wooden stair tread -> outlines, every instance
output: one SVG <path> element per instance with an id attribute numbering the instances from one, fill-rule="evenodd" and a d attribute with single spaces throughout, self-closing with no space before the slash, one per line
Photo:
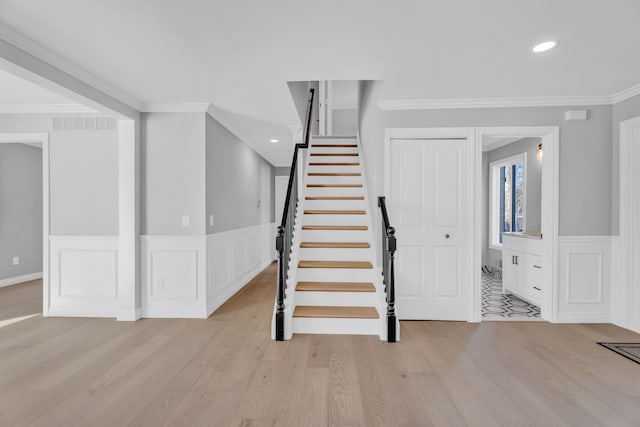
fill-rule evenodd
<path id="1" fill-rule="evenodd" d="M 358 153 L 310 153 L 310 156 L 319 156 L 338 157 L 354 157 L 358 156 Z"/>
<path id="2" fill-rule="evenodd" d="M 305 200 L 356 200 L 364 200 L 364 196 L 306 196 Z"/>
<path id="3" fill-rule="evenodd" d="M 321 268 L 344 269 L 372 269 L 373 267 L 371 263 L 367 261 L 330 261 L 304 260 L 300 260 L 298 264 L 298 268 Z"/>
<path id="4" fill-rule="evenodd" d="M 357 148 L 357 144 L 311 144 L 312 147 L 329 148 Z"/>
<path id="5" fill-rule="evenodd" d="M 310 161 L 309 166 L 358 166 L 361 164 L 358 162 L 311 162 Z"/>
<path id="6" fill-rule="evenodd" d="M 301 248 L 340 248 L 363 249 L 370 248 L 370 244 L 367 242 L 302 242 L 300 245 Z"/>
<path id="7" fill-rule="evenodd" d="M 328 230 L 349 231 L 364 231 L 368 230 L 368 226 L 340 225 L 303 225 L 301 230 L 322 230 L 326 231 Z"/>
<path id="8" fill-rule="evenodd" d="M 365 215 L 366 212 L 363 210 L 304 210 L 304 214 L 315 215 L 313 214 L 328 215 Z"/>
<path id="9" fill-rule="evenodd" d="M 361 176 L 361 173 L 342 173 L 322 172 L 311 172 L 307 174 L 309 175 L 307 176 Z"/>
<path id="10" fill-rule="evenodd" d="M 296 286 L 296 291 L 309 292 L 375 292 L 375 286 L 369 282 L 306 282 L 298 282 Z"/>
<path id="11" fill-rule="evenodd" d="M 294 310 L 293 317 L 302 318 L 342 318 L 365 319 L 378 319 L 379 317 L 377 310 L 373 307 L 347 306 L 296 306 Z"/>
<path id="12" fill-rule="evenodd" d="M 361 184 L 307 184 L 308 189 L 309 188 L 360 188 L 364 186 Z"/>

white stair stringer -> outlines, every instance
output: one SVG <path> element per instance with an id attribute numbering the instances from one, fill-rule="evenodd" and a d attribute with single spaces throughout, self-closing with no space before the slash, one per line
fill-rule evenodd
<path id="1" fill-rule="evenodd" d="M 356 138 L 314 138 L 306 155 L 304 180 L 300 186 L 302 191 L 297 211 L 285 305 L 285 339 L 290 339 L 293 333 L 378 335 L 382 340 L 387 340 L 386 303 L 380 267 L 376 265 L 376 249 L 373 234 L 374 230 L 366 184 L 361 147 Z M 316 307 L 334 309 L 366 308 L 369 317 L 359 319 L 356 315 L 342 314 L 338 317 L 322 316 L 292 317 L 297 306 L 314 311 Z M 341 285 L 353 282 L 368 285 L 368 291 L 300 291 L 295 288 L 300 282 L 325 283 Z M 299 268 L 299 262 L 306 261 L 341 261 L 368 262 L 372 268 Z M 325 248 L 300 248 L 302 242 L 358 243 L 361 247 L 365 242 L 369 247 Z M 365 226 L 367 230 L 306 230 L 302 226 Z M 365 211 L 364 214 L 320 213 L 305 213 L 305 210 L 355 211 Z M 314 144 L 357 144 L 357 148 L 325 147 L 314 147 Z M 318 198 L 335 197 L 358 198 L 355 200 L 306 200 L 306 197 Z M 310 165 L 311 163 L 359 163 L 355 166 Z M 315 156 L 319 153 L 350 153 L 358 156 Z M 371 317 L 371 308 L 375 308 L 378 318 Z M 346 176 L 334 175 L 346 172 Z M 317 187 L 328 183 L 329 187 Z M 358 186 L 341 187 L 345 184 Z M 319 173 L 330 175 L 308 175 Z"/>

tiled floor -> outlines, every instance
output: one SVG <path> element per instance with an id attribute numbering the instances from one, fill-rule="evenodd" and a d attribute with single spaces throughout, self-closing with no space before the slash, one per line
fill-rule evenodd
<path id="1" fill-rule="evenodd" d="M 482 315 L 483 319 L 492 320 L 492 319 L 503 320 L 541 320 L 539 307 L 533 305 L 513 295 L 502 293 L 502 284 L 499 272 L 487 272 L 483 271 L 482 278 Z"/>

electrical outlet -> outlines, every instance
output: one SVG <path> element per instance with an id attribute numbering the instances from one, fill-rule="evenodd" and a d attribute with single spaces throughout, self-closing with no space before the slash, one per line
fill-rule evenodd
<path id="1" fill-rule="evenodd" d="M 183 215 L 182 218 L 182 226 L 185 227 L 189 227 L 190 225 L 190 216 L 188 215 Z"/>
<path id="2" fill-rule="evenodd" d="M 20 260 L 18 256 L 14 256 L 16 257 L 13 257 L 12 261 L 12 265 L 19 265 Z"/>
<path id="3" fill-rule="evenodd" d="M 214 226 L 214 216 L 212 213 L 209 217 L 209 226 Z"/>

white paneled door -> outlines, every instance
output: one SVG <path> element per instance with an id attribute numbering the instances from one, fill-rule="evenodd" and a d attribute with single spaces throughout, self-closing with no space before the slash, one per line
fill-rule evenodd
<path id="1" fill-rule="evenodd" d="M 409 140 L 395 139 L 391 141 L 389 204 L 392 224 L 396 227 L 398 243 L 396 274 L 396 292 L 398 311 L 401 319 L 428 320 L 467 320 L 468 309 L 467 292 L 469 276 L 468 253 L 468 208 L 470 192 L 469 185 L 469 141 L 459 139 L 413 139 Z"/>

